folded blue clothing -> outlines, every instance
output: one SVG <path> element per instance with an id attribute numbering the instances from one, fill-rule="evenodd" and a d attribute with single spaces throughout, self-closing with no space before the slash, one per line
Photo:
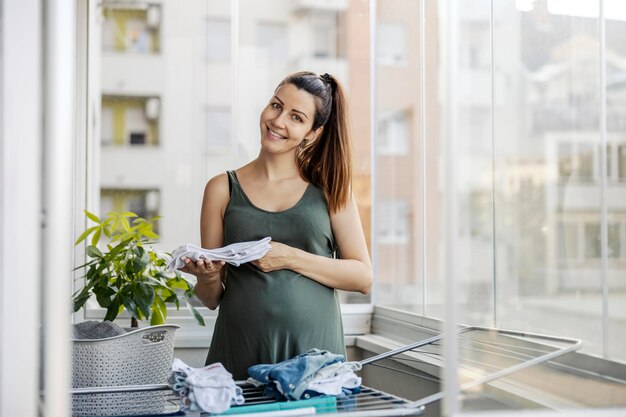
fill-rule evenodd
<path id="1" fill-rule="evenodd" d="M 279 399 L 284 399 L 297 400 L 305 398 L 305 393 L 309 379 L 322 368 L 331 364 L 344 361 L 344 356 L 332 353 L 326 350 L 312 349 L 291 359 L 275 364 L 259 364 L 248 368 L 248 374 L 255 380 L 261 383 L 266 384 L 266 388 Z"/>

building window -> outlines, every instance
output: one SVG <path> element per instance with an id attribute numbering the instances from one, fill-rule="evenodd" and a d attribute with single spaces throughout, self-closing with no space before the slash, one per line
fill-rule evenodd
<path id="1" fill-rule="evenodd" d="M 600 150 L 598 146 L 589 143 L 567 142 L 560 142 L 557 147 L 558 172 L 560 182 L 571 181 L 586 183 L 590 183 L 599 180 L 600 172 L 599 166 Z"/>
<path id="2" fill-rule="evenodd" d="M 409 202 L 402 200 L 378 201 L 377 226 L 377 244 L 392 244 L 405 245 L 409 243 Z"/>
<path id="3" fill-rule="evenodd" d="M 579 262 L 597 260 L 601 259 L 601 226 L 599 221 L 590 221 L 582 219 L 578 220 L 573 219 L 566 221 L 561 221 L 557 223 L 557 229 L 558 257 L 561 262 Z M 607 244 L 608 258 L 616 260 L 626 258 L 626 255 L 623 253 L 626 246 L 626 221 L 618 221 L 610 221 L 607 226 L 608 238 Z"/>
<path id="4" fill-rule="evenodd" d="M 377 153 L 380 155 L 400 156 L 407 155 L 409 151 L 409 118 L 407 112 L 403 111 L 396 111 L 381 115 L 378 122 Z"/>
<path id="5" fill-rule="evenodd" d="M 618 181 L 626 181 L 626 144 L 622 144 L 617 146 L 617 155 L 618 159 L 617 163 L 618 171 Z"/>
<path id="6" fill-rule="evenodd" d="M 102 39 L 102 51 L 111 52 L 150 54 L 160 53 L 159 36 L 161 21 L 161 6 L 156 4 L 137 4 L 137 6 L 128 3 L 121 5 L 106 4 L 103 8 Z"/>
<path id="7" fill-rule="evenodd" d="M 626 226 L 626 222 L 621 224 L 614 222 L 612 223 L 608 223 L 608 230 L 607 228 L 608 237 L 607 246 L 609 259 L 615 259 L 624 258 L 622 251 L 624 247 L 624 226 Z"/>
<path id="8" fill-rule="evenodd" d="M 133 97 L 105 95 L 102 99 L 101 135 L 102 145 L 155 145 L 159 143 L 158 132 L 160 109 L 160 99 L 156 97 Z"/>
<path id="9" fill-rule="evenodd" d="M 276 60 L 282 61 L 289 56 L 289 50 L 287 36 L 287 28 L 285 24 L 279 23 L 261 22 L 257 24 L 257 34 L 256 39 L 258 48 L 264 59 L 269 62 Z"/>
<path id="10" fill-rule="evenodd" d="M 318 58 L 345 58 L 345 49 L 341 43 L 344 38 L 342 35 L 344 22 L 343 13 L 334 11 L 320 11 L 314 12 L 311 18 L 313 41 L 313 57 Z"/>
<path id="11" fill-rule="evenodd" d="M 568 222 L 558 222 L 558 239 L 559 247 L 558 256 L 560 260 L 566 261 L 577 260 L 580 258 L 579 249 L 578 226 L 576 223 Z"/>
<path id="12" fill-rule="evenodd" d="M 229 21 L 225 20 L 207 19 L 207 58 L 209 62 L 216 63 L 229 63 L 231 59 L 231 25 Z"/>
<path id="13" fill-rule="evenodd" d="M 120 189 L 102 188 L 100 199 L 100 213 L 105 214 L 109 212 L 119 212 L 130 211 L 135 213 L 140 217 L 150 219 L 158 215 L 160 208 L 160 193 L 157 189 L 145 190 L 136 190 Z M 158 228 L 158 221 L 155 228 Z"/>
<path id="14" fill-rule="evenodd" d="M 596 222 L 591 223 L 584 224 L 585 259 L 598 259 L 601 257 L 600 236 L 600 224 Z"/>
<path id="15" fill-rule="evenodd" d="M 406 25 L 402 23 L 380 22 L 378 25 L 378 64 L 391 66 L 406 65 L 408 61 L 408 35 Z"/>
<path id="16" fill-rule="evenodd" d="M 206 112 L 206 135 L 207 153 L 212 154 L 228 152 L 230 149 L 232 136 L 231 129 L 231 113 L 229 109 L 225 108 L 209 108 Z"/>

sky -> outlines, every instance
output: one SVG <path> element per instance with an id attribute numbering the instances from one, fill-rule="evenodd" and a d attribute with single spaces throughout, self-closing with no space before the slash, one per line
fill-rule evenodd
<path id="1" fill-rule="evenodd" d="M 548 0 L 548 9 L 550 13 L 562 15 L 567 15 L 585 17 L 597 17 L 599 13 L 600 0 Z M 604 0 L 604 12 L 606 19 L 615 20 L 626 20 L 626 0 Z M 528 11 L 532 9 L 532 4 L 536 0 L 516 0 L 516 7 L 522 11 Z"/>

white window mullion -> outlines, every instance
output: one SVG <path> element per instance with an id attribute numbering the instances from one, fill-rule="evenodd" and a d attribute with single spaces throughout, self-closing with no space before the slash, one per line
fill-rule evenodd
<path id="1" fill-rule="evenodd" d="M 0 416 L 34 417 L 38 415 L 40 351 L 41 259 L 41 191 L 42 85 L 41 80 L 43 45 L 42 26 L 43 2 L 36 0 L 2 1 L 0 7 L 0 224 Z"/>

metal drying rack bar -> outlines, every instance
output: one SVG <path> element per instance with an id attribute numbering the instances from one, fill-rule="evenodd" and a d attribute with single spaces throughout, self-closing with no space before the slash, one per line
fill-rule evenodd
<path id="1" fill-rule="evenodd" d="M 504 349 L 492 343 L 494 350 L 505 350 L 510 354 L 517 355 L 517 357 L 509 355 L 509 359 L 526 359 L 514 365 L 492 372 L 488 372 L 475 379 L 460 385 L 460 393 L 471 388 L 483 384 L 532 366 L 549 361 L 565 354 L 578 350 L 582 345 L 581 340 L 546 335 L 475 326 L 468 326 L 458 330 L 459 335 L 476 331 L 485 333 L 490 336 L 496 335 L 503 336 L 511 336 L 517 339 L 522 338 L 561 343 L 567 346 L 552 349 L 547 348 L 539 350 L 541 354 L 537 356 L 532 356 L 527 353 L 511 352 L 512 347 L 508 345 L 508 349 Z M 440 334 L 417 342 L 406 345 L 390 351 L 359 361 L 363 365 L 376 364 L 376 362 L 407 352 L 413 351 L 418 348 L 433 345 L 443 339 L 444 335 Z M 410 403 L 414 407 L 424 406 L 442 399 L 445 394 L 441 391 Z M 490 344 L 480 340 L 464 339 L 460 337 L 461 340 L 469 340 L 473 342 L 489 345 Z M 410 360 L 405 358 L 394 358 L 399 362 Z M 434 352 L 419 352 L 432 355 Z"/>

